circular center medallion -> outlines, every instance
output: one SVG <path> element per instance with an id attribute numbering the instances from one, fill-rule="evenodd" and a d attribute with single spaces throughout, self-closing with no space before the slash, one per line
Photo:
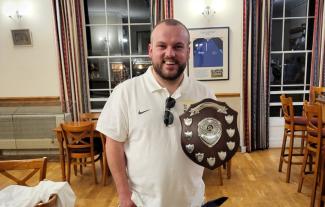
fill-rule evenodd
<path id="1" fill-rule="evenodd" d="M 221 136 L 222 132 L 222 128 L 221 124 L 218 120 L 214 118 L 209 117 L 201 120 L 198 124 L 198 134 L 201 139 L 207 146 L 212 147 L 217 143 Z"/>

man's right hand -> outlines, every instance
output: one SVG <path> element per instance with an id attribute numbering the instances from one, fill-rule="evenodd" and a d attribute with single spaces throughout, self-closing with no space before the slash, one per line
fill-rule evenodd
<path id="1" fill-rule="evenodd" d="M 136 207 L 136 206 L 131 199 L 131 197 L 129 196 L 124 196 L 126 197 L 120 196 L 119 200 L 120 204 L 119 202 L 119 207 Z"/>

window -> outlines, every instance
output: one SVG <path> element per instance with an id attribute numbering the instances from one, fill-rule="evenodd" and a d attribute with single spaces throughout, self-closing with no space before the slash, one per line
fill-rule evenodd
<path id="1" fill-rule="evenodd" d="M 87 54 L 90 103 L 91 112 L 101 111 L 107 99 L 110 95 L 115 86 L 127 79 L 143 74 L 151 63 L 148 54 L 148 44 L 150 40 L 151 27 L 150 6 L 149 0 L 84 0 L 86 26 L 85 27 L 87 43 Z"/>
<path id="2" fill-rule="evenodd" d="M 278 117 L 282 116 L 281 109 L 280 94 L 286 94 L 293 98 L 295 113 L 300 114 L 302 113 L 303 100 L 308 100 L 309 96 L 310 74 L 311 59 L 314 16 L 314 0 L 273 0 L 271 48 L 270 59 L 270 117 Z"/>

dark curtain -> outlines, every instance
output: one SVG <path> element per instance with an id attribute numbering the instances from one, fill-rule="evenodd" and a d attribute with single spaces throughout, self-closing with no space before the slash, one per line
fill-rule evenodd
<path id="1" fill-rule="evenodd" d="M 151 14 L 152 22 L 153 26 L 157 24 L 160 21 L 164 19 L 173 18 L 173 0 L 151 0 Z"/>
<path id="2" fill-rule="evenodd" d="M 316 0 L 315 3 L 315 12 L 314 27 L 313 40 L 312 55 L 310 84 L 314 86 L 325 86 L 325 72 L 324 74 L 325 66 L 325 50 L 324 43 L 325 45 L 324 18 L 324 0 Z"/>
<path id="3" fill-rule="evenodd" d="M 268 120 L 269 114 L 269 61 L 270 35 L 270 0 L 244 0 L 243 10 L 243 99 L 244 111 L 243 109 L 244 125 L 244 143 L 248 152 L 263 149 L 267 149 L 269 146 L 269 124 Z"/>
<path id="4" fill-rule="evenodd" d="M 64 112 L 71 113 L 73 120 L 78 120 L 79 114 L 86 111 L 89 111 L 88 98 L 86 94 L 88 94 L 88 90 L 86 78 L 87 71 L 86 66 L 85 51 L 83 35 L 84 31 L 83 30 L 84 24 L 82 21 L 82 1 L 80 0 L 69 1 L 61 0 L 52 0 L 55 15 L 55 19 L 57 35 L 57 41 L 60 67 L 59 67 L 62 108 Z"/>

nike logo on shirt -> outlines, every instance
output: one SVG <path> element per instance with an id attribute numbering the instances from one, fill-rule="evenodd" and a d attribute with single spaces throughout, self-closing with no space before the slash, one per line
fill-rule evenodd
<path id="1" fill-rule="evenodd" d="M 150 110 L 151 109 L 146 109 L 148 110 L 140 111 L 139 109 L 138 113 L 139 115 L 144 113 Z"/>

